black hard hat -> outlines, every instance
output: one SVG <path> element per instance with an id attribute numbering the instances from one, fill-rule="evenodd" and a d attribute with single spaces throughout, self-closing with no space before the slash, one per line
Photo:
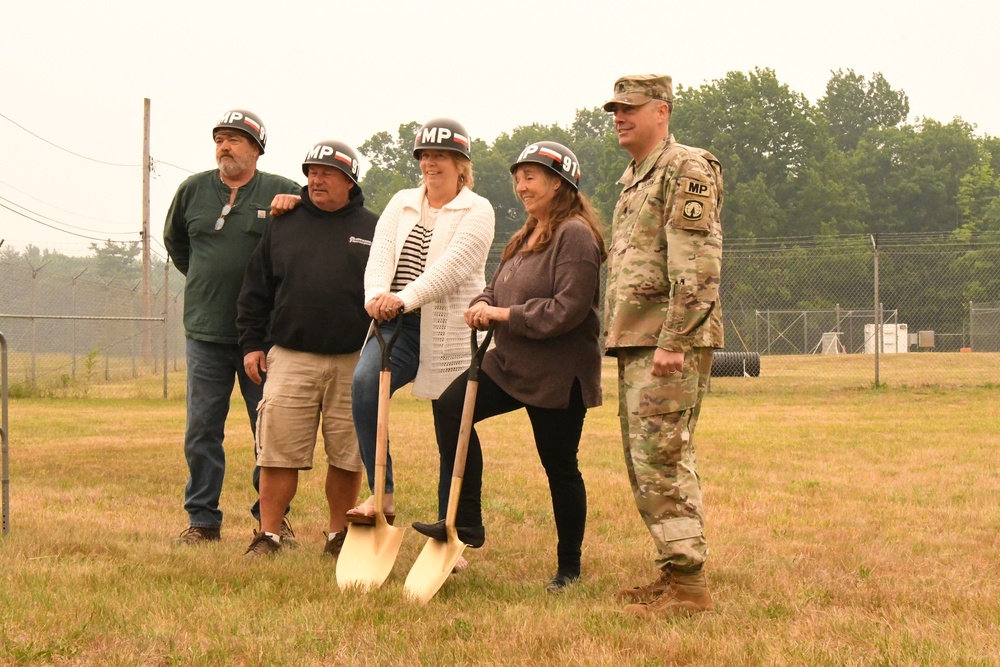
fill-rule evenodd
<path id="1" fill-rule="evenodd" d="M 520 154 L 517 159 L 509 168 L 512 175 L 521 164 L 534 163 L 543 165 L 556 173 L 576 190 L 578 190 L 581 176 L 580 166 L 574 153 L 568 148 L 560 143 L 548 141 L 542 141 L 528 145 Z"/>
<path id="2" fill-rule="evenodd" d="M 236 109 L 225 112 L 213 129 L 213 139 L 217 131 L 224 129 L 231 129 L 240 131 L 249 135 L 259 148 L 260 154 L 264 154 L 267 136 L 265 127 L 260 117 L 252 112 L 241 109 Z"/>
<path id="3" fill-rule="evenodd" d="M 460 153 L 471 160 L 471 154 L 470 150 L 471 140 L 468 133 L 462 125 L 453 119 L 445 118 L 438 118 L 427 122 L 419 129 L 415 138 L 413 154 L 418 160 L 420 151 L 425 149 L 454 151 Z"/>
<path id="4" fill-rule="evenodd" d="M 322 165 L 336 168 L 344 172 L 356 185 L 358 184 L 359 162 L 357 152 L 345 143 L 335 140 L 327 140 L 319 142 L 310 149 L 303 161 L 302 168 L 304 175 L 308 176 L 308 165 Z"/>

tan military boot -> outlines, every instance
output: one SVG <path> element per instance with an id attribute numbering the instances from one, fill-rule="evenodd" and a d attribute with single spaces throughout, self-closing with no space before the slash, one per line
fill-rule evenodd
<path id="1" fill-rule="evenodd" d="M 671 571 L 668 569 L 662 570 L 658 578 L 652 582 L 641 586 L 629 587 L 622 588 L 618 591 L 617 596 L 622 601 L 637 603 L 648 603 L 658 598 L 670 587 L 672 580 Z"/>
<path id="2" fill-rule="evenodd" d="M 654 602 L 628 605 L 624 608 L 625 612 L 649 618 L 663 618 L 678 615 L 684 615 L 712 610 L 714 607 L 703 568 L 695 573 L 685 574 L 673 572 L 670 585 Z"/>

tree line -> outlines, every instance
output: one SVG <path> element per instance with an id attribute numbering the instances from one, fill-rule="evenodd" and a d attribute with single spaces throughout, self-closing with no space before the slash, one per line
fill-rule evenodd
<path id="1" fill-rule="evenodd" d="M 882 291 L 880 300 L 915 327 L 960 334 L 966 330 L 970 301 L 996 301 L 1000 291 L 1000 138 L 977 135 L 974 126 L 958 117 L 946 122 L 921 117 L 909 123 L 909 98 L 877 72 L 868 78 L 848 69 L 832 72 L 823 97 L 814 103 L 779 80 L 773 70 L 759 68 L 749 72 L 731 72 L 723 78 L 692 88 L 678 86 L 669 128 L 678 142 L 710 150 L 723 164 L 725 199 L 722 219 L 726 238 L 722 289 L 728 325 L 752 328 L 756 311 L 872 309 L 874 239 L 882 249 Z M 608 228 L 620 188 L 617 182 L 631 158 L 618 145 L 611 116 L 600 108 L 579 109 L 570 127 L 537 124 L 514 129 L 490 143 L 475 140 L 472 151 L 477 191 L 493 203 L 497 222 L 495 254 L 523 222 L 524 212 L 512 189 L 508 167 L 526 144 L 547 139 L 564 143 L 576 153 L 582 170 L 581 188 L 593 201 Z M 372 162 L 362 183 L 368 204 L 378 212 L 396 191 L 416 183 L 420 173 L 412 156 L 412 142 L 419 123 L 401 124 L 396 134 L 378 132 L 359 148 Z"/>
<path id="2" fill-rule="evenodd" d="M 771 68 L 732 73 L 696 88 L 677 87 L 670 131 L 680 143 L 706 148 L 718 157 L 724 168 L 725 187 L 724 226 L 727 239 L 745 239 L 883 233 L 1000 230 L 1000 138 L 976 135 L 974 127 L 958 117 L 946 123 L 922 117 L 908 124 L 909 102 L 904 90 L 894 89 L 879 72 L 867 78 L 850 70 L 832 72 L 823 97 L 814 104 L 779 80 Z M 493 203 L 497 216 L 497 241 L 502 242 L 521 224 L 524 212 L 512 191 L 508 166 L 526 144 L 545 139 L 564 143 L 576 153 L 583 172 L 581 188 L 592 200 L 608 224 L 620 189 L 616 183 L 630 159 L 617 143 L 611 116 L 597 107 L 578 110 L 571 126 L 533 124 L 517 128 L 489 142 L 474 140 L 472 151 L 477 191 Z M 396 190 L 415 185 L 420 174 L 412 155 L 412 140 L 420 123 L 402 124 L 396 133 L 377 132 L 359 148 L 371 164 L 361 184 L 370 207 L 379 212 Z"/>
<path id="3" fill-rule="evenodd" d="M 723 78 L 695 87 L 677 86 L 670 131 L 679 142 L 711 150 L 723 164 L 725 185 L 723 223 L 728 247 L 779 237 L 794 246 L 800 237 L 827 238 L 865 234 L 951 234 L 959 238 L 1000 229 L 1000 138 L 977 135 L 974 126 L 958 117 L 947 123 L 923 117 L 908 123 L 909 101 L 904 91 L 893 88 L 879 72 L 867 78 L 848 69 L 832 72 L 823 97 L 814 103 L 779 80 L 772 69 L 760 68 L 747 72 L 732 71 Z M 495 249 L 502 247 L 524 219 L 523 210 L 512 189 L 508 166 L 528 143 L 553 139 L 573 149 L 582 167 L 581 189 L 591 198 L 608 227 L 620 187 L 616 183 L 631 158 L 618 145 L 611 116 L 597 107 L 578 110 L 570 126 L 531 124 L 505 132 L 490 143 L 475 138 L 472 151 L 477 190 L 495 206 L 497 225 Z M 379 131 L 357 148 L 370 162 L 362 184 L 368 207 L 379 213 L 396 191 L 417 184 L 420 172 L 411 152 L 418 121 L 401 124 L 396 132 Z M 31 246 L 21 254 L 9 248 L 0 248 L 0 262 L 15 260 L 46 261 L 76 272 L 89 267 L 89 275 L 134 280 L 138 272 L 138 247 L 133 243 L 92 244 L 93 258 L 70 258 Z"/>

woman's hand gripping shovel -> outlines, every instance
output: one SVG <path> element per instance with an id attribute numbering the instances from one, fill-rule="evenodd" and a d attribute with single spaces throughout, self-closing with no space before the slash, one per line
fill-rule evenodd
<path id="1" fill-rule="evenodd" d="M 438 591 L 450 574 L 466 546 L 458 537 L 455 523 L 473 422 L 478 386 L 478 376 L 482 360 L 493 336 L 493 328 L 491 324 L 481 345 L 478 344 L 477 330 L 472 330 L 472 360 L 470 365 L 451 483 L 445 521 L 447 541 L 443 542 L 430 537 L 414 563 L 405 581 L 406 592 L 413 599 L 425 604 Z"/>
<path id="2" fill-rule="evenodd" d="M 374 324 L 374 332 L 381 350 L 381 365 L 378 400 L 374 501 L 375 523 L 371 526 L 350 524 L 336 567 L 336 579 L 341 590 L 350 587 L 368 588 L 381 586 L 391 572 L 406 529 L 392 526 L 386 520 L 383 508 L 388 440 L 388 416 L 391 372 L 390 353 L 402 327 L 401 320 L 387 342 L 383 338 L 378 326 Z"/>

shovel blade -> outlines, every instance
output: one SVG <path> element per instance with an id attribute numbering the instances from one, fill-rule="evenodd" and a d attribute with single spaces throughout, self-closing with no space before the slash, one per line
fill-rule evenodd
<path id="1" fill-rule="evenodd" d="M 430 600 L 436 593 L 447 579 L 465 549 L 466 545 L 457 539 L 444 542 L 429 538 L 407 575 L 404 586 L 409 597 L 423 604 Z"/>
<path id="2" fill-rule="evenodd" d="M 397 528 L 388 524 L 383 519 L 372 526 L 367 526 L 354 524 L 350 526 L 342 549 L 337 561 L 336 576 L 339 589 L 354 588 L 379 588 L 388 577 L 392 570 L 402 542 L 405 528 Z"/>

